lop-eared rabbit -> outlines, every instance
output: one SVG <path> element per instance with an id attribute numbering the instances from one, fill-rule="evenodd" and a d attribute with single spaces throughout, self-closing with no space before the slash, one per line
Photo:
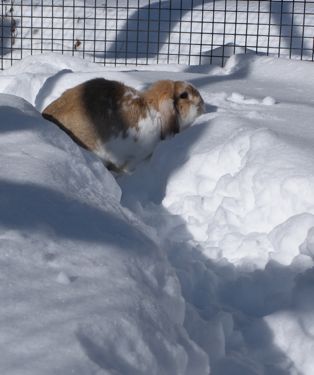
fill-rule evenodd
<path id="1" fill-rule="evenodd" d="M 150 156 L 159 141 L 177 133 L 190 125 L 200 115 L 204 112 L 204 102 L 198 90 L 192 85 L 182 81 L 161 80 L 154 83 L 145 91 L 141 92 L 127 86 L 122 83 L 101 78 L 96 78 L 69 89 L 44 109 L 43 116 L 47 119 L 55 123 L 67 133 L 80 145 L 96 153 L 108 168 L 117 172 L 132 170 L 136 164 Z"/>

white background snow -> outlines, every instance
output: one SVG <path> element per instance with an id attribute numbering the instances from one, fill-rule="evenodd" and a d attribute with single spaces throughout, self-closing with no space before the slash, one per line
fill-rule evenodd
<path id="1" fill-rule="evenodd" d="M 28 55 L 51 51 L 72 55 L 107 65 L 113 65 L 165 63 L 194 64 L 214 63 L 220 65 L 225 61 L 225 57 L 236 52 L 252 50 L 262 53 L 285 54 L 300 59 L 313 60 L 313 42 L 314 2 L 298 0 L 272 1 L 238 0 L 160 0 L 83 0 L 68 1 L 64 0 L 16 0 L 2 2 L 0 20 L 0 54 L 5 56 L 0 62 L 5 68 L 11 66 L 12 62 Z"/>
<path id="2" fill-rule="evenodd" d="M 78 59 L 52 54 L 26 58 L 0 74 L 0 374 L 7 375 L 209 375 L 314 375 L 314 147 L 314 63 L 249 55 L 232 56 L 224 68 L 210 66 L 194 67 L 171 65 L 110 69 Z M 66 89 L 93 77 L 119 80 L 138 89 L 144 88 L 153 81 L 165 78 L 187 80 L 200 90 L 207 106 L 206 112 L 186 131 L 160 143 L 150 160 L 140 165 L 133 174 L 114 179 L 97 157 L 79 147 L 57 127 L 41 117 L 40 111 Z"/>

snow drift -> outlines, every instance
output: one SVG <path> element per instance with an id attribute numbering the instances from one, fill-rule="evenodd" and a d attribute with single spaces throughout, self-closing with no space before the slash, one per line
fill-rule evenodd
<path id="1" fill-rule="evenodd" d="M 121 192 L 112 176 L 94 156 L 80 149 L 57 128 L 44 120 L 28 103 L 16 97 L 2 94 L 0 98 L 1 141 L 1 200 L 0 204 L 1 220 L 0 264 L 1 270 L 1 339 L 2 349 L 0 368 L 2 374 L 85 374 L 116 373 L 133 374 L 204 373 L 208 367 L 206 356 L 189 338 L 182 326 L 184 315 L 184 303 L 180 296 L 180 288 L 176 278 L 149 229 L 128 211 L 122 208 L 119 202 Z"/>
<path id="2" fill-rule="evenodd" d="M 313 64 L 252 55 L 231 57 L 225 68 L 172 66 L 125 71 L 103 69 L 79 60 L 45 56 L 27 59 L 0 75 L 1 96 L 0 100 L 1 142 L 0 257 L 1 276 L 0 293 L 3 307 L 0 312 L 2 353 L 0 360 L 1 373 L 10 374 L 95 374 L 177 374 L 252 375 L 313 374 L 313 320 L 314 195 Z M 40 117 L 39 111 L 67 88 L 94 77 L 117 79 L 139 89 L 160 78 L 187 80 L 199 88 L 206 102 L 207 112 L 188 130 L 159 144 L 150 160 L 138 166 L 134 174 L 114 179 L 96 157 L 78 147 L 60 130 Z M 7 95 L 13 93 L 25 99 Z"/>

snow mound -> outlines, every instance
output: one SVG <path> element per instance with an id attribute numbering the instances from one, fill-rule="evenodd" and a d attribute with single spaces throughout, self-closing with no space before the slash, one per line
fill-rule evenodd
<path id="1" fill-rule="evenodd" d="M 313 224 L 304 214 L 314 214 L 314 178 L 313 169 L 314 155 L 310 149 L 305 149 L 280 137 L 272 130 L 260 128 L 255 129 L 234 118 L 232 130 L 226 125 L 230 119 L 220 117 L 211 121 L 210 125 L 204 123 L 197 125 L 173 141 L 171 145 L 161 144 L 151 162 L 150 167 L 156 176 L 165 176 L 160 185 L 164 184 L 164 192 L 158 191 L 163 206 L 172 214 L 179 216 L 185 220 L 182 226 L 183 236 L 187 229 L 194 241 L 203 246 L 204 253 L 210 258 L 218 256 L 216 251 L 212 253 L 212 249 L 219 248 L 219 257 L 227 259 L 235 265 L 245 265 L 264 268 L 270 258 L 275 259 L 282 264 L 288 265 L 299 252 L 298 248 L 305 239 L 305 234 L 299 235 L 299 227 L 308 228 Z M 287 249 L 280 239 L 287 230 L 290 234 L 286 242 L 291 243 Z M 173 164 L 179 161 L 183 164 L 177 169 Z M 177 228 L 176 236 L 180 238 L 180 228 Z M 190 142 L 198 137 L 200 142 Z M 147 189 L 152 193 L 148 199 L 153 199 L 152 190 Z M 141 175 L 141 180 L 148 177 Z M 134 182 L 138 177 L 133 177 Z"/>
<path id="2" fill-rule="evenodd" d="M 1 135 L 0 196 L 0 271 L 1 319 L 2 323 L 0 373 L 5 374 L 79 374 L 201 374 L 209 373 L 207 355 L 190 339 L 183 327 L 185 308 L 177 278 L 158 245 L 151 229 L 143 224 L 130 212 L 120 205 L 121 190 L 111 175 L 96 157 L 78 147 L 59 129 L 47 121 L 29 104 L 17 97 L 0 94 Z"/>
<path id="3" fill-rule="evenodd" d="M 38 112 L 27 102 L 11 95 L 0 94 L 1 106 L 1 127 L 2 135 L 0 140 L 1 144 L 1 170 L 2 176 L 10 176 L 10 182 L 33 184 L 48 187 L 52 190 L 67 194 L 69 198 L 77 198 L 89 204 L 93 199 L 97 205 L 99 199 L 104 199 L 107 193 L 119 201 L 121 194 L 120 190 L 111 174 L 105 169 L 100 161 L 89 153 L 78 147 L 54 125 L 44 120 Z M 97 192 L 101 192 L 99 198 Z"/>
<path id="4" fill-rule="evenodd" d="M 264 267 L 270 255 L 282 264 L 289 264 L 299 252 L 298 248 L 305 236 L 293 244 L 293 235 L 287 241 L 292 245 L 288 248 L 280 244 L 278 237 L 281 231 L 290 233 L 297 232 L 297 227 L 306 225 L 306 221 L 298 219 L 302 223 L 297 224 L 295 217 L 304 213 L 314 214 L 314 180 L 313 167 L 314 157 L 308 151 L 290 144 L 278 138 L 273 131 L 262 129 L 253 130 L 241 127 L 229 136 L 219 145 L 212 148 L 208 145 L 207 150 L 197 150 L 197 146 L 190 151 L 190 158 L 168 181 L 163 204 L 171 213 L 185 218 L 188 230 L 197 242 L 205 242 L 207 247 L 220 247 L 222 256 L 238 265 L 256 259 L 257 265 Z M 220 124 L 213 124 L 202 137 L 211 140 Z M 276 253 L 284 253 L 285 260 Z M 210 256 L 210 250 L 205 253 Z"/>

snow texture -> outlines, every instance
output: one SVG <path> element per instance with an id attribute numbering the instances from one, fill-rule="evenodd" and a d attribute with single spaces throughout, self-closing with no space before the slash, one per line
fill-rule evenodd
<path id="1" fill-rule="evenodd" d="M 50 51 L 61 51 L 69 56 L 76 56 L 106 65 L 173 63 L 195 65 L 207 63 L 222 65 L 231 54 L 248 52 L 286 56 L 298 59 L 313 60 L 313 21 L 314 5 L 312 1 L 253 1 L 223 0 L 217 1 L 191 0 L 164 0 L 160 1 L 144 0 L 108 0 L 104 1 L 88 0 L 77 0 L 73 1 L 55 0 L 25 1 L 16 0 L 13 2 L 3 1 L 1 22 L 3 38 L 0 42 L 0 53 L 4 58 L 3 63 L 5 68 L 11 66 L 12 60 L 17 60 L 32 54 Z"/>
<path id="2" fill-rule="evenodd" d="M 312 375 L 314 371 L 314 302 L 314 147 L 314 67 L 312 63 L 283 60 L 270 57 L 236 55 L 230 58 L 225 68 L 210 67 L 150 67 L 136 71 L 109 70 L 75 59 L 49 55 L 25 59 L 0 75 L 0 179 L 0 254 L 1 342 L 0 373 L 8 375 L 66 374 L 247 375 Z M 40 111 L 66 89 L 95 76 L 119 80 L 140 90 L 156 80 L 165 78 L 187 80 L 201 91 L 207 110 L 190 128 L 158 145 L 151 159 L 139 165 L 133 174 L 113 178 L 96 156 L 82 149 L 57 127 L 41 117 Z"/>

